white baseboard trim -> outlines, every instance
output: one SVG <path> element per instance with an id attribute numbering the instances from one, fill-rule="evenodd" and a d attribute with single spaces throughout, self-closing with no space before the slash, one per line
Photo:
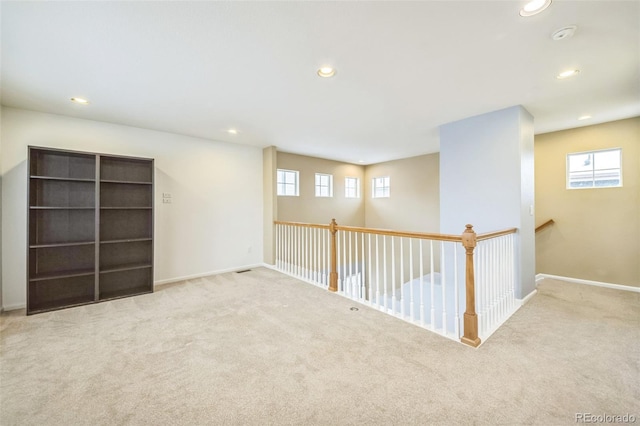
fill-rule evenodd
<path id="1" fill-rule="evenodd" d="M 265 266 L 263 263 L 247 265 L 242 266 L 211 271 L 197 274 L 154 281 L 154 287 L 177 282 L 209 276 L 238 271 L 260 267 Z"/>
<path id="2" fill-rule="evenodd" d="M 640 287 L 629 286 L 617 284 L 602 282 L 588 280 L 573 278 L 560 276 L 547 274 L 536 274 L 536 283 L 546 278 L 575 283 L 608 288 L 619 290 L 635 292 L 640 293 Z"/>
<path id="3" fill-rule="evenodd" d="M 9 311 L 17 310 L 26 308 L 26 304 L 15 304 L 11 305 L 6 305 L 2 307 L 2 312 Z"/>
<path id="4" fill-rule="evenodd" d="M 516 299 L 516 300 L 521 306 L 525 304 L 531 300 L 537 293 L 537 290 L 535 289 L 522 299 Z"/>

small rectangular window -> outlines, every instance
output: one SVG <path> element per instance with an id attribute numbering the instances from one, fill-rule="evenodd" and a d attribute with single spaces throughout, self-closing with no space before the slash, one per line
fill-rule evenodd
<path id="1" fill-rule="evenodd" d="M 351 177 L 345 177 L 345 198 L 360 198 L 360 185 L 359 178 Z"/>
<path id="2" fill-rule="evenodd" d="M 277 169 L 277 196 L 299 196 L 299 172 L 291 170 Z"/>
<path id="3" fill-rule="evenodd" d="M 618 187 L 622 187 L 621 158 L 621 148 L 616 149 L 571 153 L 567 155 L 567 189 Z"/>
<path id="4" fill-rule="evenodd" d="M 372 198 L 385 198 L 390 196 L 390 179 L 387 175 L 387 177 L 379 177 L 373 178 L 372 183 Z"/>
<path id="5" fill-rule="evenodd" d="M 333 175 L 328 174 L 315 173 L 315 193 L 316 197 L 333 197 Z"/>

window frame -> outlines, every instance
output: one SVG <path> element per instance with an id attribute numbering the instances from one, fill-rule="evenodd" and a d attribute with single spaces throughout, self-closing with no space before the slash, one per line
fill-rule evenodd
<path id="1" fill-rule="evenodd" d="M 315 172 L 315 186 L 314 184 L 315 191 L 315 198 L 333 198 L 333 175 L 326 173 L 321 173 Z M 322 180 L 319 184 L 318 178 L 323 179 L 321 178 L 328 177 L 328 185 L 323 185 Z M 322 195 L 322 189 L 326 187 L 328 191 L 328 195 Z"/>
<path id="2" fill-rule="evenodd" d="M 286 169 L 282 169 L 278 168 L 276 175 L 276 190 L 277 196 L 283 196 L 290 197 L 299 196 L 300 192 L 300 182 L 299 171 L 295 170 Z M 295 194 L 287 194 L 285 189 L 285 193 L 281 193 L 281 185 L 284 185 L 283 190 L 288 185 L 293 185 Z M 293 184 L 286 182 L 286 174 L 290 174 L 294 174 L 295 178 L 295 182 Z M 280 181 L 280 173 L 283 172 L 284 182 Z"/>
<path id="3" fill-rule="evenodd" d="M 566 189 L 570 190 L 583 189 L 594 189 L 617 188 L 623 187 L 622 155 L 622 147 L 616 147 L 612 148 L 609 148 L 594 150 L 566 153 Z M 591 166 L 591 186 L 571 186 L 571 173 L 577 173 L 580 171 L 571 170 L 570 161 L 571 163 L 571 157 L 576 156 L 585 155 L 588 154 L 592 155 Z M 596 167 L 596 154 L 605 152 L 617 152 L 619 155 L 619 167 L 617 168 L 602 169 L 598 170 Z M 596 171 L 605 171 L 608 170 L 614 171 L 615 170 L 619 171 L 618 185 L 596 185 L 597 180 L 596 177 Z M 587 171 L 582 172 L 587 174 Z"/>
<path id="4" fill-rule="evenodd" d="M 361 198 L 360 187 L 360 178 L 356 177 L 346 176 L 345 179 L 345 198 L 356 199 Z M 355 187 L 353 188 L 348 185 L 349 180 L 354 181 L 355 181 Z M 350 195 L 349 190 L 351 189 L 355 189 L 355 194 L 354 196 Z"/>
<path id="5" fill-rule="evenodd" d="M 390 198 L 390 176 L 381 176 L 372 178 L 372 198 Z M 377 180 L 381 179 L 383 180 L 382 186 L 377 186 Z M 376 189 L 382 189 L 382 195 L 376 195 Z"/>

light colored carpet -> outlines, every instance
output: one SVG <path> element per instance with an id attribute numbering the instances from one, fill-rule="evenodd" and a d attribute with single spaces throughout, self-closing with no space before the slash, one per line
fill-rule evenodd
<path id="1" fill-rule="evenodd" d="M 640 420 L 640 294 L 544 280 L 539 287 L 539 293 L 478 349 L 473 349 L 263 267 L 244 274 L 229 273 L 160 288 L 153 294 L 26 317 L 22 310 L 1 315 L 0 420 L 1 425 L 84 425 L 141 424 L 158 425 L 263 424 L 322 425 L 389 424 L 575 424 L 575 413 L 610 414 L 634 414 Z"/>

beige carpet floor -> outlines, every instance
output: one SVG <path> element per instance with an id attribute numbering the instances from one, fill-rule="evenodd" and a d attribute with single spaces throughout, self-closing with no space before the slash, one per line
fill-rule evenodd
<path id="1" fill-rule="evenodd" d="M 15 310 L 1 315 L 0 360 L 0 425 L 282 425 L 320 425 L 539 424 L 575 424 L 576 413 L 635 415 L 640 424 L 640 294 L 546 280 L 540 283 L 539 293 L 478 349 L 473 349 L 263 267 L 243 274 L 230 273 L 161 287 L 153 294 L 31 316 Z"/>

